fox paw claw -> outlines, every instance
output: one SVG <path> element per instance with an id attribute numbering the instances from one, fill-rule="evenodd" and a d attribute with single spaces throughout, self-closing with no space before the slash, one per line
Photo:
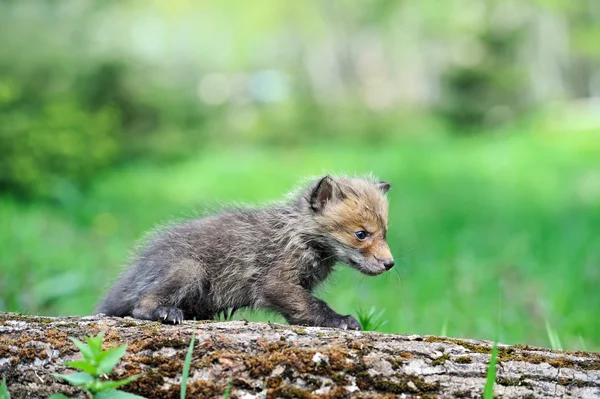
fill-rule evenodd
<path id="1" fill-rule="evenodd" d="M 154 313 L 155 319 L 165 324 L 181 324 L 184 318 L 182 310 L 178 308 L 174 307 L 158 307 Z"/>
<path id="2" fill-rule="evenodd" d="M 353 316 L 347 315 L 345 316 L 340 316 L 336 318 L 328 320 L 328 322 L 323 326 L 338 328 L 346 330 L 361 330 L 361 326 Z"/>

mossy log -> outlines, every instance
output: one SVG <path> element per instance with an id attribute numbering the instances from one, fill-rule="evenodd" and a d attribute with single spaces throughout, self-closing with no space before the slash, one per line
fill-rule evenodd
<path id="1" fill-rule="evenodd" d="M 122 389 L 151 398 L 179 398 L 180 383 L 184 360 L 192 334 L 196 337 L 187 392 L 188 398 L 222 398 L 227 385 L 231 386 L 231 398 L 332 398 L 461 397 L 472 398 L 481 397 L 492 346 L 490 342 L 430 336 L 384 334 L 239 321 L 227 322 L 186 322 L 181 325 L 164 325 L 155 322 L 103 317 L 64 317 L 52 318 L 0 313 L 0 377 L 6 377 L 9 391 L 16 398 L 44 398 L 53 393 L 82 394 L 51 373 L 70 373 L 63 363 L 81 356 L 68 337 L 82 338 L 105 330 L 105 348 L 128 344 L 127 353 L 108 378 L 120 379 L 135 374 L 144 374 L 141 378 Z M 499 349 L 495 395 L 501 398 L 546 398 L 561 397 L 600 398 L 600 353 L 558 351 L 523 345 L 507 346 L 502 344 Z"/>

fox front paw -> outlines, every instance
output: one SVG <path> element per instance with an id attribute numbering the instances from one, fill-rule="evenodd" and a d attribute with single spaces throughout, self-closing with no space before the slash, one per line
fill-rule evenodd
<path id="1" fill-rule="evenodd" d="M 342 316 L 340 316 L 327 320 L 324 324 L 325 327 L 331 327 L 338 328 L 346 330 L 361 330 L 361 327 L 358 321 L 354 317 L 350 315 Z"/>
<path id="2" fill-rule="evenodd" d="M 178 308 L 174 307 L 159 307 L 154 311 L 155 320 L 159 321 L 165 324 L 182 324 L 184 317 L 182 310 Z"/>

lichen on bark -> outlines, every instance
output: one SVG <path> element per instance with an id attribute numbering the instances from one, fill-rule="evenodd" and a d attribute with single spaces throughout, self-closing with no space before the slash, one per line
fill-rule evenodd
<path id="1" fill-rule="evenodd" d="M 3 313 L 0 317 L 0 379 L 6 376 L 9 391 L 16 397 L 43 398 L 58 391 L 73 396 L 81 393 L 63 381 L 53 377 L 52 373 L 71 372 L 63 363 L 81 357 L 68 337 L 80 338 L 105 331 L 105 348 L 128 344 L 127 353 L 109 378 L 120 379 L 137 373 L 144 376 L 122 389 L 149 398 L 178 398 L 184 358 L 192 335 L 196 336 L 186 397 L 221 398 L 228 383 L 232 385 L 231 398 L 241 398 L 345 398 L 444 397 L 481 397 L 492 346 L 491 342 L 428 336 L 386 334 L 239 321 L 227 322 L 186 322 L 175 327 L 154 322 L 93 316 L 52 318 Z M 502 398 L 600 397 L 600 353 L 557 351 L 523 345 L 500 345 L 495 395 Z"/>

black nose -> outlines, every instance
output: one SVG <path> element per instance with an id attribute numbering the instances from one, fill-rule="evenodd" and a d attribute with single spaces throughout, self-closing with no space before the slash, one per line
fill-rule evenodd
<path id="1" fill-rule="evenodd" d="M 387 260 L 389 261 L 385 261 L 383 264 L 386 269 L 386 270 L 390 270 L 395 264 L 396 263 L 392 260 Z"/>

